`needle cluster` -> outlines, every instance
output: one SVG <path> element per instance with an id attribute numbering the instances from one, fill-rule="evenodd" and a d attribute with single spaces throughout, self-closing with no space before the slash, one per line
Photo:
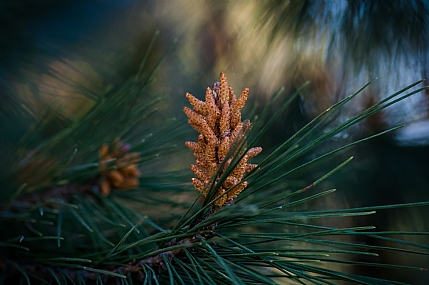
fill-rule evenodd
<path id="1" fill-rule="evenodd" d="M 232 88 L 228 83 L 226 76 L 222 72 L 220 75 L 220 82 L 215 83 L 213 88 L 206 88 L 205 102 L 198 99 L 189 93 L 185 94 L 193 108 L 184 107 L 184 111 L 188 118 L 188 122 L 194 129 L 200 133 L 196 142 L 189 141 L 184 144 L 193 151 L 196 158 L 196 163 L 189 166 L 197 177 L 192 179 L 192 183 L 197 190 L 207 196 L 210 189 L 209 185 L 214 176 L 215 182 L 211 185 L 216 185 L 217 182 L 236 156 L 240 156 L 243 154 L 234 151 L 237 145 L 244 137 L 247 131 L 251 128 L 251 124 L 249 120 L 241 121 L 241 111 L 247 100 L 249 92 L 248 87 L 243 90 L 237 99 Z M 253 158 L 261 152 L 263 148 L 255 147 L 247 151 L 216 192 L 215 199 L 218 198 L 214 204 L 220 208 L 224 205 L 232 203 L 233 199 L 248 185 L 248 181 L 243 181 L 244 175 L 257 167 L 257 164 L 248 164 L 249 159 Z M 223 161 L 227 158 L 226 162 Z"/>

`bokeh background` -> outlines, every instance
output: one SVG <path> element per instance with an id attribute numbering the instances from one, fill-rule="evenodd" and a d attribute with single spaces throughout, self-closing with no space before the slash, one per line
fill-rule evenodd
<path id="1" fill-rule="evenodd" d="M 251 89 L 251 100 L 262 106 L 279 87 L 285 86 L 284 99 L 306 81 L 312 82 L 260 143 L 267 150 L 277 145 L 326 108 L 356 91 L 372 79 L 379 78 L 347 105 L 333 123 L 339 123 L 417 80 L 428 77 L 429 57 L 429 3 L 425 1 L 224 1 L 200 1 L 196 0 L 174 1 L 130 1 L 5 0 L 0 5 L 0 163 L 4 163 L 20 138 L 32 123 L 42 116 L 48 106 L 64 106 L 58 116 L 66 123 L 78 119 L 90 108 L 98 94 L 108 87 L 120 85 L 129 76 L 137 71 L 151 40 L 160 31 L 148 60 L 147 67 L 151 69 L 177 39 L 176 44 L 160 66 L 150 88 L 154 95 L 165 94 L 167 99 L 160 106 L 163 116 L 186 120 L 181 107 L 187 104 L 184 94 L 189 92 L 202 99 L 206 87 L 212 85 L 223 71 L 236 92 L 247 86 Z M 404 123 L 405 127 L 392 133 L 359 145 L 338 156 L 338 161 L 350 155 L 355 155 L 354 161 L 320 187 L 325 189 L 338 188 L 337 193 L 314 203 L 311 208 L 341 208 L 425 201 L 429 200 L 429 149 L 428 92 L 421 92 L 360 123 L 318 150 L 323 151 Z M 363 218 L 331 223 L 345 223 L 349 225 L 374 225 L 380 230 L 428 231 L 428 207 L 381 211 L 377 214 Z M 345 270 L 386 278 L 393 278 L 414 284 L 427 284 L 429 276 L 426 272 L 386 271 L 377 268 L 353 267 Z M 426 256 L 382 252 L 382 262 L 429 267 L 429 260 Z M 408 240 L 429 244 L 429 237 L 409 235 Z M 60 124 L 49 127 L 43 135 L 49 136 L 64 126 Z M 309 180 L 321 174 L 316 171 L 307 174 Z M 374 240 L 360 240 L 370 243 Z"/>

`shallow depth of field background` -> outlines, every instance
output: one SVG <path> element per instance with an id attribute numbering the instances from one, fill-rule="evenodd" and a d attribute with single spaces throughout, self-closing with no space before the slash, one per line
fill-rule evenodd
<path id="1" fill-rule="evenodd" d="M 152 94 L 166 94 L 168 99 L 159 107 L 164 117 L 174 117 L 187 123 L 181 107 L 188 104 L 184 95 L 187 91 L 202 99 L 206 87 L 217 81 L 220 72 L 224 72 L 237 94 L 248 85 L 252 104 L 257 102 L 261 107 L 279 87 L 285 86 L 284 99 L 307 80 L 312 83 L 260 143 L 267 151 L 280 143 L 316 115 L 337 101 L 351 94 L 374 78 L 379 78 L 355 100 L 347 105 L 335 123 L 341 122 L 381 99 L 420 79 L 428 77 L 429 57 L 429 5 L 421 1 L 375 1 L 371 2 L 325 1 L 219 1 L 19 1 L 3 1 L 0 16 L 0 71 L 1 145 L 0 162 L 6 161 L 11 150 L 30 124 L 38 118 L 49 105 L 66 106 L 59 115 L 66 120 L 76 120 L 89 109 L 95 97 L 108 85 L 118 85 L 136 71 L 154 34 L 160 32 L 148 60 L 148 67 L 153 67 L 177 38 L 177 44 L 161 65 L 151 86 Z M 429 200 L 429 148 L 428 93 L 420 93 L 363 122 L 324 146 L 329 149 L 403 123 L 408 125 L 396 132 L 357 146 L 338 156 L 338 162 L 350 155 L 355 155 L 354 161 L 319 188 L 338 188 L 337 193 L 310 205 L 312 209 L 354 207 L 424 201 Z M 333 225 L 374 225 L 380 230 L 429 231 L 425 217 L 429 214 L 428 207 L 384 211 L 359 219 L 326 221 Z M 429 268 L 429 258 L 423 256 L 383 252 L 380 261 Z M 397 279 L 414 284 L 424 284 L 429 278 L 427 272 L 395 271 Z M 393 273 L 375 268 L 357 267 L 343 269 L 391 279 Z M 427 236 L 408 236 L 409 240 L 429 244 Z M 320 175 L 316 169 L 306 174 L 309 180 Z M 62 127 L 58 126 L 46 131 L 46 137 Z M 172 167 L 187 167 L 192 158 L 185 165 Z"/>

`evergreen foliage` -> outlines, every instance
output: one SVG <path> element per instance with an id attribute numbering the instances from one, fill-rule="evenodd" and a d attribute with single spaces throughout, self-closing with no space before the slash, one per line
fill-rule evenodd
<path id="1" fill-rule="evenodd" d="M 425 270 L 419 267 L 378 263 L 375 252 L 398 251 L 428 256 L 429 246 L 408 242 L 405 236 L 429 234 L 425 232 L 378 232 L 370 225 L 350 227 L 330 227 L 321 222 L 328 218 L 342 218 L 376 214 L 377 210 L 392 208 L 426 206 L 429 202 L 346 209 L 313 210 L 306 207 L 307 203 L 322 196 L 334 193 L 335 189 L 318 192 L 316 186 L 351 161 L 351 156 L 335 167 L 322 169 L 325 173 L 313 181 L 305 181 L 294 174 L 313 171 L 341 150 L 390 131 L 396 128 L 356 141 L 315 157 L 310 156 L 312 150 L 357 123 L 387 107 L 424 89 L 409 90 L 422 82 L 416 82 L 368 108 L 361 113 L 336 126 L 330 126 L 329 121 L 367 86 L 347 97 L 322 113 L 272 152 L 253 158 L 258 165 L 249 169 L 244 177 L 246 184 L 242 192 L 222 203 L 217 202 L 239 185 L 238 180 L 227 190 L 222 186 L 253 147 L 305 86 L 299 89 L 271 115 L 270 110 L 277 104 L 282 90 L 276 93 L 261 113 L 252 115 L 253 128 L 243 130 L 231 143 L 227 153 L 212 177 L 198 193 L 191 184 L 192 171 L 168 171 L 162 167 L 181 151 L 188 128 L 183 118 L 164 121 L 156 117 L 157 106 L 164 99 L 148 93 L 147 88 L 157 67 L 147 73 L 146 60 L 148 51 L 138 73 L 120 86 L 109 88 L 96 98 L 94 106 L 81 118 L 68 122 L 61 121 L 63 129 L 47 139 L 40 135 L 46 127 L 59 121 L 58 110 L 49 108 L 21 140 L 11 161 L 2 166 L 1 176 L 0 237 L 0 284 L 17 284 L 286 284 L 336 284 L 343 281 L 361 284 L 398 284 L 392 281 L 356 275 L 334 268 L 331 264 L 340 264 L 414 270 Z M 369 245 L 348 240 L 356 236 L 389 241 L 391 246 Z M 355 256 L 375 257 L 370 262 L 356 261 Z M 128 178 L 139 179 L 139 186 L 125 184 Z"/>

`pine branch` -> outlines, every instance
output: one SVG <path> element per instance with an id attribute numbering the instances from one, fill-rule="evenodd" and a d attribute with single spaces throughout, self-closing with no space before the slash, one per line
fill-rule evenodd
<path id="1" fill-rule="evenodd" d="M 0 281 L 19 280 L 27 283 L 108 284 L 141 282 L 163 284 L 276 284 L 282 280 L 298 283 L 333 284 L 340 281 L 364 284 L 395 284 L 394 282 L 345 273 L 326 268 L 325 264 L 343 264 L 413 270 L 424 268 L 382 263 L 376 261 L 362 262 L 349 259 L 349 255 L 378 257 L 374 250 L 395 251 L 427 255 L 429 247 L 402 239 L 399 235 L 428 234 L 423 232 L 377 231 L 371 226 L 355 226 L 340 228 L 322 226 L 316 221 L 332 217 L 344 218 L 375 214 L 378 209 L 427 206 L 429 202 L 321 211 L 297 210 L 308 202 L 333 193 L 335 189 L 317 192 L 317 186 L 351 161 L 352 157 L 329 169 L 311 182 L 293 181 L 292 174 L 304 170 L 346 148 L 386 132 L 349 144 L 310 159 L 306 155 L 342 131 L 383 109 L 417 92 L 403 93 L 419 83 L 412 84 L 343 123 L 325 132 L 321 130 L 345 104 L 357 96 L 362 89 L 331 107 L 304 127 L 274 151 L 252 165 L 250 159 L 258 160 L 262 148 L 252 146 L 293 99 L 287 101 L 268 121 L 269 112 L 265 109 L 252 128 L 249 120 L 242 121 L 242 110 L 250 93 L 246 87 L 238 98 L 222 73 L 219 82 L 207 89 L 205 101 L 201 101 L 189 93 L 185 94 L 193 108 L 184 108 L 191 126 L 199 132 L 197 142 L 185 142 L 194 153 L 197 162 L 190 167 L 196 178 L 192 179 L 193 190 L 187 174 L 180 172 L 160 174 L 150 177 L 153 159 L 160 151 L 172 155 L 176 141 L 183 140 L 182 122 L 172 120 L 166 125 L 137 130 L 139 124 L 153 115 L 160 100 L 144 100 L 139 98 L 153 74 L 144 77 L 142 66 L 138 74 L 118 89 L 107 91 L 83 118 L 26 153 L 29 143 L 23 140 L 17 151 L 18 158 L 2 176 L 3 181 L 17 179 L 16 174 L 25 170 L 25 176 L 20 183 L 9 183 L 5 189 L 0 214 L 1 226 L 12 230 L 0 232 Z M 342 236 L 349 237 L 362 236 L 392 242 L 396 246 L 375 246 L 341 240 Z M 45 125 L 41 122 L 31 132 L 36 132 Z M 267 106 L 276 104 L 277 96 Z M 282 186 L 287 178 L 287 190 Z M 34 137 L 30 131 L 26 139 Z"/>

